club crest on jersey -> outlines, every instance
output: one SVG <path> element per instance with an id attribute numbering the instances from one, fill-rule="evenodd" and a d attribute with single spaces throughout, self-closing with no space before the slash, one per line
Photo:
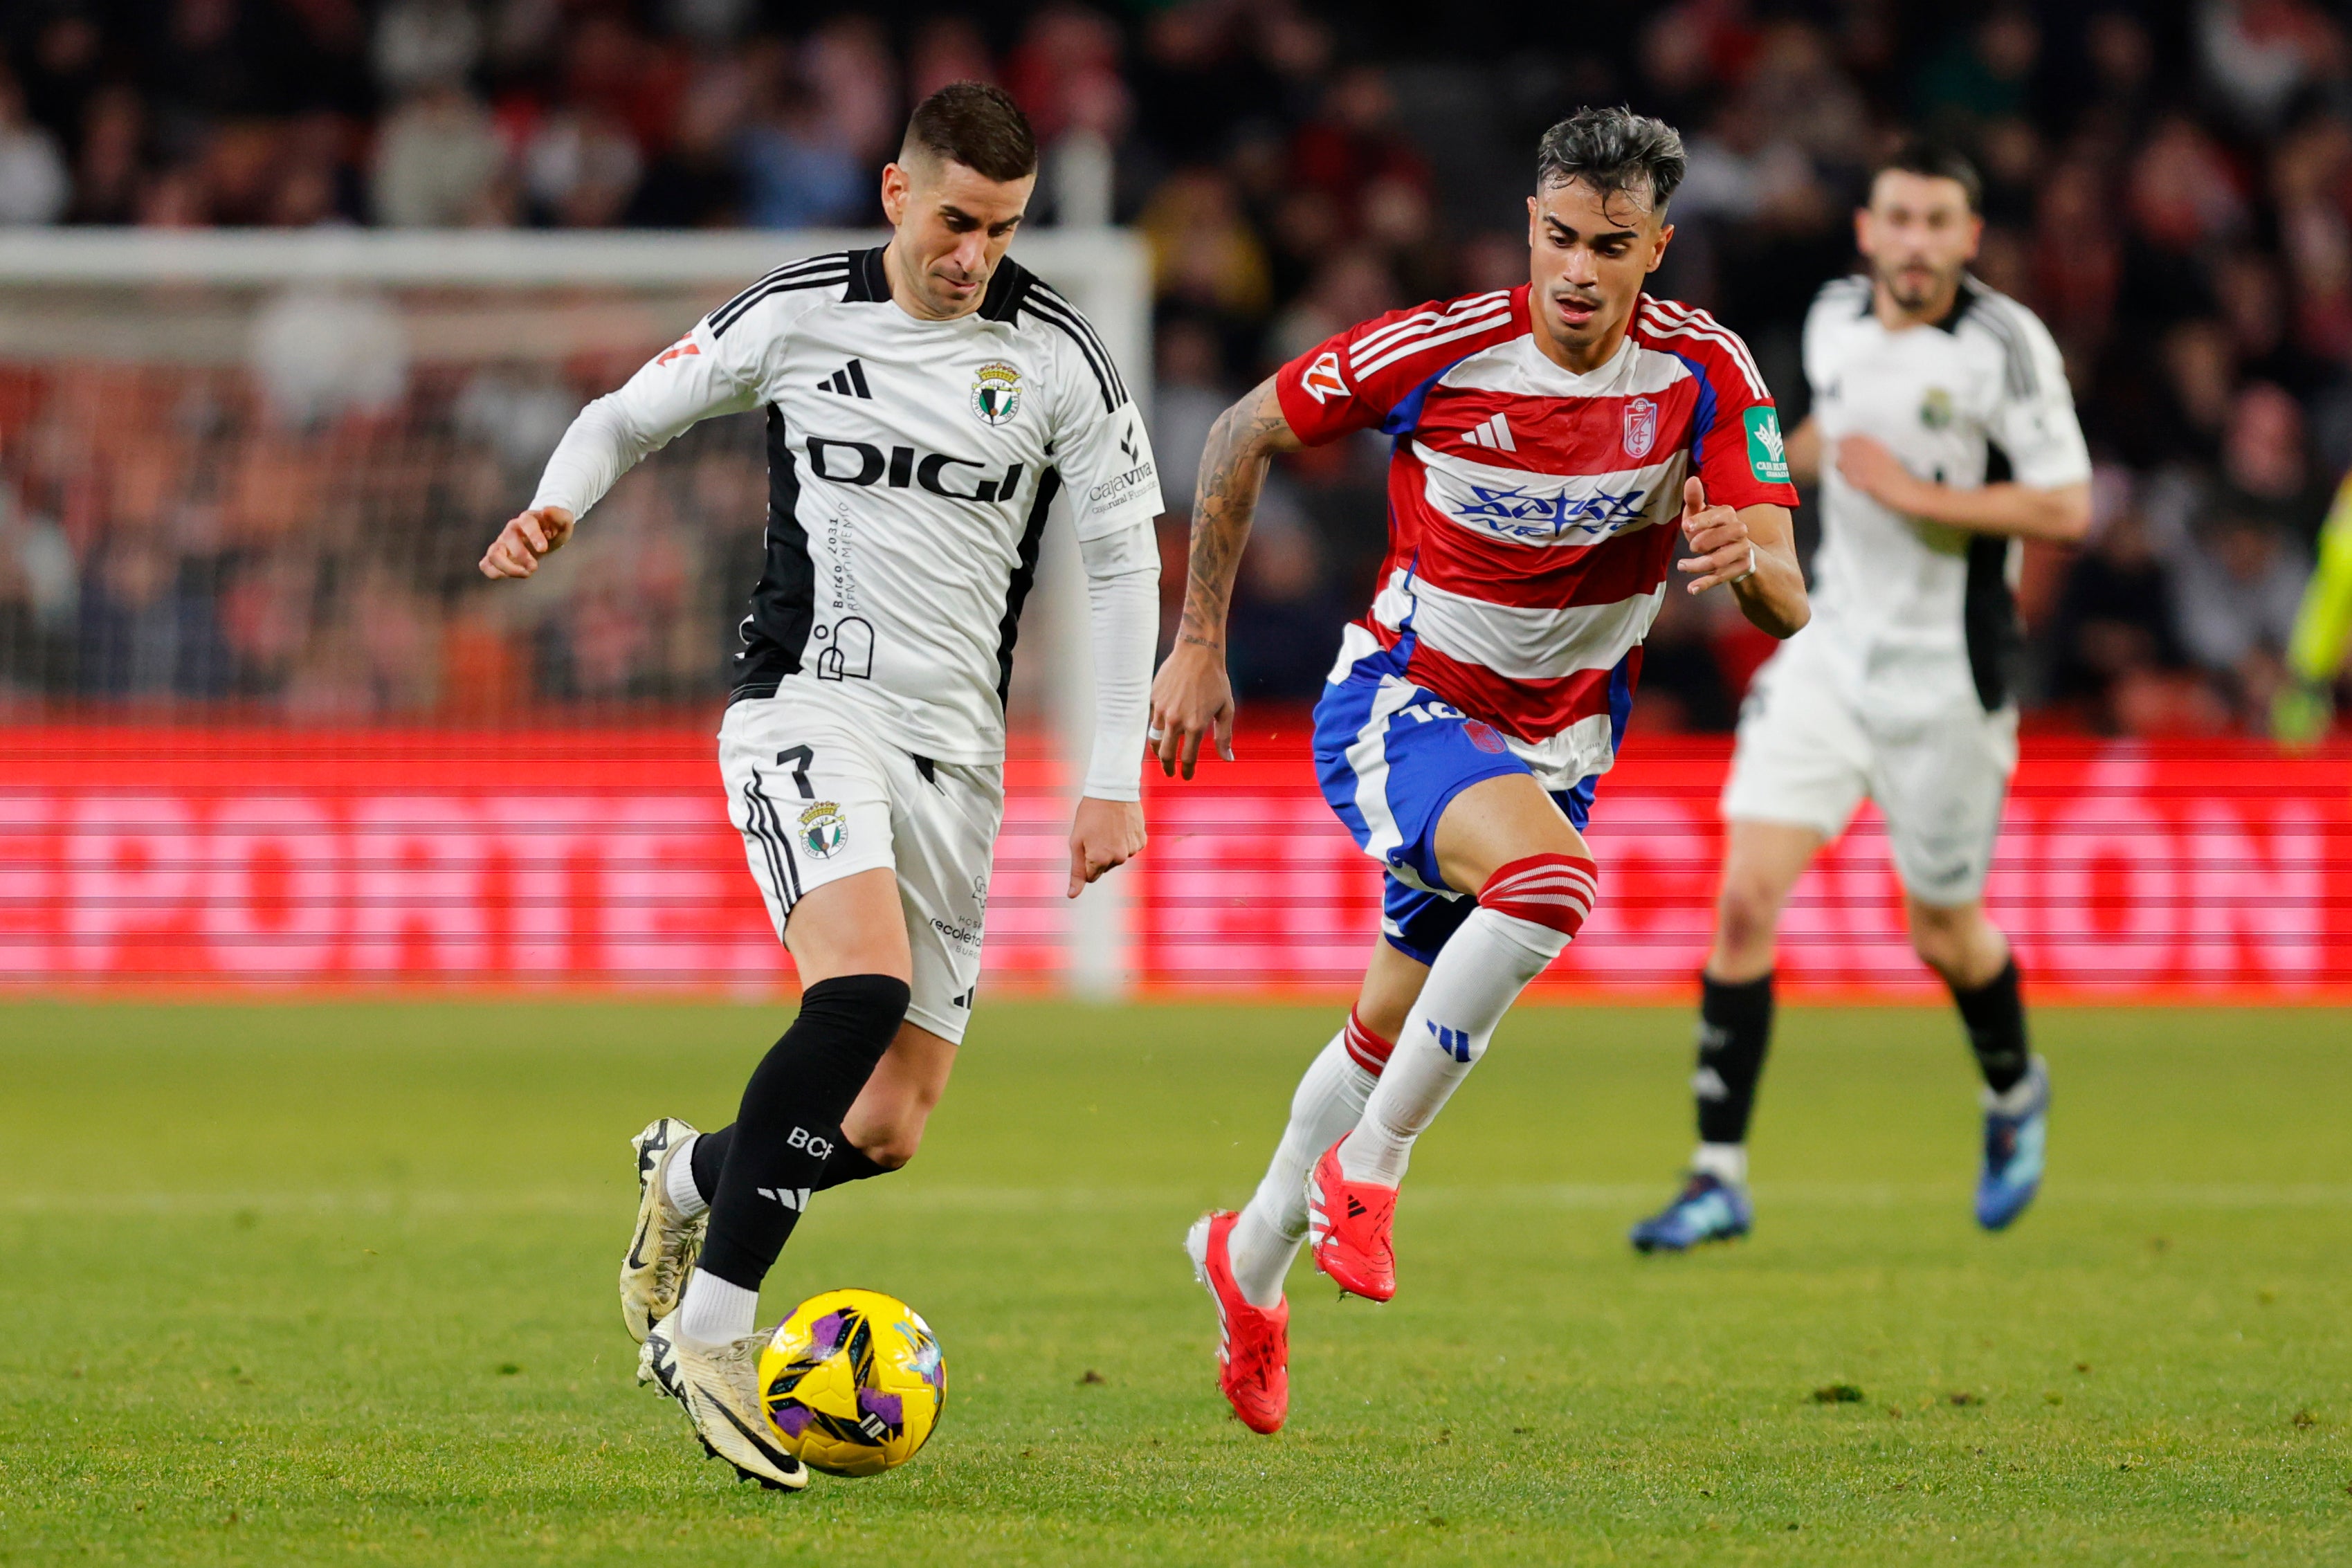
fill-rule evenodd
<path id="1" fill-rule="evenodd" d="M 1652 451 L 1656 438 L 1658 423 L 1657 405 L 1651 398 L 1636 396 L 1624 405 L 1622 444 L 1628 458 L 1638 460 L 1645 457 Z"/>
<path id="2" fill-rule="evenodd" d="M 985 424 L 992 427 L 1003 426 L 1011 420 L 1018 411 L 1022 399 L 1020 371 L 1009 364 L 998 362 L 982 365 L 976 373 L 971 395 L 972 412 Z"/>
<path id="3" fill-rule="evenodd" d="M 847 821 L 835 803 L 819 801 L 807 807 L 799 817 L 799 835 L 803 848 L 811 855 L 820 859 L 831 858 L 845 842 Z"/>
<path id="4" fill-rule="evenodd" d="M 1344 397 L 1349 395 L 1349 389 L 1343 379 L 1337 352 L 1325 352 L 1309 366 L 1301 378 L 1300 388 L 1320 405 L 1334 396 Z"/>
<path id="5" fill-rule="evenodd" d="M 1948 390 L 1939 387 L 1931 387 L 1925 393 L 1919 413 L 1921 425 L 1929 430 L 1941 430 L 1948 427 L 1952 421 L 1954 409 L 1953 397 Z"/>

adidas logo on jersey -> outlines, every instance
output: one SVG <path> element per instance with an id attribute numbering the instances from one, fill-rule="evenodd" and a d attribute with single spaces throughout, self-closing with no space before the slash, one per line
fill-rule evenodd
<path id="1" fill-rule="evenodd" d="M 817 384 L 817 390 L 830 392 L 861 399 L 872 400 L 873 395 L 867 384 L 860 360 L 853 357 L 842 369 Z"/>
<path id="2" fill-rule="evenodd" d="M 1469 445 L 1516 453 L 1516 445 L 1505 414 L 1499 412 L 1465 433 L 1465 439 Z"/>

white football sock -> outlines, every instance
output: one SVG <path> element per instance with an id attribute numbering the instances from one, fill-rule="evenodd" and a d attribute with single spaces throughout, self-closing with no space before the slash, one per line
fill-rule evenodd
<path id="1" fill-rule="evenodd" d="M 1282 1299 L 1284 1280 L 1307 1230 L 1307 1175 L 1324 1151 L 1356 1125 L 1378 1079 L 1363 1062 L 1368 1055 L 1385 1056 L 1383 1043 L 1351 1018 L 1313 1060 L 1297 1089 L 1285 1133 L 1252 1200 L 1242 1211 L 1227 1242 L 1231 1265 L 1243 1297 L 1255 1306 L 1270 1309 Z"/>
<path id="2" fill-rule="evenodd" d="M 744 1289 L 698 1268 L 691 1274 L 672 1326 L 676 1335 L 705 1344 L 725 1344 L 751 1334 L 754 1331 L 759 1292 Z"/>
<path id="3" fill-rule="evenodd" d="M 1399 1185 L 1409 1163 L 1411 1147 L 1473 1067 L 1512 1003 L 1568 944 L 1566 933 L 1482 906 L 1446 941 L 1405 1023 L 1393 1053 L 1357 1125 L 1339 1148 L 1339 1163 L 1348 1180 Z"/>
<path id="4" fill-rule="evenodd" d="M 692 1152 L 700 1135 L 696 1133 L 684 1141 L 670 1158 L 667 1169 L 665 1188 L 669 1201 L 689 1220 L 707 1213 L 709 1206 L 695 1184 L 692 1173 Z"/>
<path id="5" fill-rule="evenodd" d="M 1713 1174 L 1719 1180 L 1734 1185 L 1745 1186 L 1748 1163 L 1744 1144 L 1702 1142 L 1693 1155 L 1689 1169 L 1696 1173 Z"/>

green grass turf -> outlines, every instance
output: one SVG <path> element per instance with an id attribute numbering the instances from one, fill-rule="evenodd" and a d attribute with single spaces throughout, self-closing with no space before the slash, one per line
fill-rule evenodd
<path id="1" fill-rule="evenodd" d="M 985 1006 L 923 1157 L 908 1173 L 822 1198 L 771 1287 L 771 1311 L 817 1288 L 864 1283 L 908 1297 L 943 1337 L 953 1394 L 940 1436 L 903 1471 L 778 1498 L 733 1485 L 693 1447 L 676 1409 L 636 1388 L 610 1283 L 632 1211 L 626 1137 L 657 1110 L 718 1122 L 782 1015 L 775 1008 L 543 1005 L 158 1007 L 13 1003 L 0 1008 L 0 1561 L 625 1563 L 2337 1563 L 2351 1561 L 2352 1019 L 2342 1012 L 2048 1011 L 2038 1021 L 2058 1093 L 2051 1186 L 2012 1235 L 1986 1238 L 1969 1221 L 1975 1093 L 1955 1023 L 1939 1010 L 1789 1012 L 1762 1101 L 1754 1241 L 1684 1258 L 1636 1259 L 1623 1228 L 1664 1198 L 1685 1143 L 1688 1016 L 1677 1011 L 1529 1010 L 1517 1016 L 1419 1153 L 1399 1221 L 1403 1295 L 1375 1309 L 1295 1272 L 1293 1423 L 1266 1440 L 1228 1420 L 1212 1383 L 1213 1321 L 1176 1248 L 1194 1214 L 1246 1194 L 1331 1009 Z M 1816 1404 L 1813 1390 L 1843 1382 L 1860 1403 Z"/>

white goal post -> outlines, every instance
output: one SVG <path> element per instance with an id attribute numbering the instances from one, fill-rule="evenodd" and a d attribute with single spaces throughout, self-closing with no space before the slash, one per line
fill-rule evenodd
<path id="1" fill-rule="evenodd" d="M 0 363 L 269 374 L 272 332 L 285 346 L 278 366 L 319 350 L 364 397 L 372 358 L 420 366 L 492 365 L 513 358 L 550 364 L 652 352 L 763 272 L 803 256 L 883 243 L 887 234 L 866 231 L 173 231 L 86 229 L 0 229 Z M 1148 415 L 1151 387 L 1150 259 L 1142 241 L 1124 229 L 1045 227 L 1022 234 L 1013 252 L 1088 315 Z M 1074 793 L 1089 748 L 1092 696 L 1082 577 L 1064 502 L 1057 503 L 1019 650 L 1024 705 L 1048 714 Z M 1119 877 L 1089 888 L 1072 912 L 1066 973 L 1079 995 L 1114 997 L 1125 990 L 1129 920 Z M 92 394 L 96 421 L 163 417 Z M 287 397 L 307 396 L 299 370 L 289 374 Z"/>

